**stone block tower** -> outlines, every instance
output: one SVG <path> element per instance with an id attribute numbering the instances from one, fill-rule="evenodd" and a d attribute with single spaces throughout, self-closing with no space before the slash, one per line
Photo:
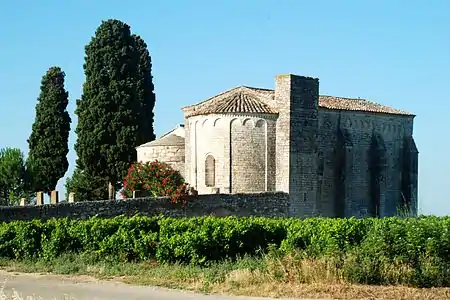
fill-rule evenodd
<path id="1" fill-rule="evenodd" d="M 276 127 L 276 190 L 289 193 L 291 200 L 291 216 L 313 216 L 316 212 L 317 174 L 316 170 L 318 139 L 318 117 L 319 83 L 318 79 L 314 78 L 292 75 L 277 75 L 274 101 L 279 115 Z"/>

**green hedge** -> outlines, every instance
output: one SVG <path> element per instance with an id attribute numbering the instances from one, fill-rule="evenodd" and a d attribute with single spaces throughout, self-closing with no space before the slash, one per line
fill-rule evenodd
<path id="1" fill-rule="evenodd" d="M 68 252 L 75 253 L 92 252 L 129 261 L 136 261 L 154 259 L 164 263 L 175 262 L 202 264 L 216 260 L 266 252 L 269 248 L 283 254 L 300 252 L 309 257 L 351 257 L 340 262 L 350 271 L 347 277 L 356 282 L 379 283 L 383 281 L 381 267 L 387 263 L 407 265 L 415 272 L 414 278 L 421 278 L 417 284 L 422 285 L 437 285 L 433 280 L 438 280 L 440 285 L 450 285 L 450 217 L 427 217 L 403 219 L 396 218 L 374 219 L 338 219 L 318 218 L 304 219 L 244 218 L 232 217 L 222 218 L 204 217 L 179 219 L 160 217 L 153 218 L 137 216 L 131 218 L 119 217 L 108 219 L 93 218 L 88 220 L 55 219 L 44 222 L 37 220 L 26 222 L 19 221 L 0 224 L 0 257 L 11 259 L 38 258 L 51 259 Z"/>

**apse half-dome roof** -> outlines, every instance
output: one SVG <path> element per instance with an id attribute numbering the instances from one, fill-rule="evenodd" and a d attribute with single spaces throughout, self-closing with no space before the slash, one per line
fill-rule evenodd
<path id="1" fill-rule="evenodd" d="M 139 146 L 138 148 L 145 147 L 167 146 L 184 146 L 185 140 L 183 137 L 174 134 L 170 134 L 162 137 L 153 141 L 149 142 Z"/>
<path id="2" fill-rule="evenodd" d="M 185 137 L 185 131 L 184 124 L 179 124 L 179 125 L 168 132 L 164 134 L 157 139 L 138 146 L 136 148 L 146 147 L 165 146 L 180 146 L 184 145 L 185 140 L 184 135 Z"/>
<path id="3" fill-rule="evenodd" d="M 183 109 L 187 116 L 214 114 L 245 113 L 256 114 L 277 114 L 277 111 L 264 102 L 255 94 L 244 87 L 240 87 L 224 93 L 193 106 L 187 107 Z"/>

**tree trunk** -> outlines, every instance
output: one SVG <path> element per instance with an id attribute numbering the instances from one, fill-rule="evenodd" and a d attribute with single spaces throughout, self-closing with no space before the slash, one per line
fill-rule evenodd
<path id="1" fill-rule="evenodd" d="M 5 206 L 7 206 L 8 205 L 7 200 L 7 190 L 5 187 L 3 190 L 2 188 L 2 193 L 0 193 L 0 205 Z"/>
<path id="2" fill-rule="evenodd" d="M 115 189 L 112 183 L 110 181 L 108 184 L 108 190 L 109 200 L 114 200 L 116 195 L 115 193 Z"/>

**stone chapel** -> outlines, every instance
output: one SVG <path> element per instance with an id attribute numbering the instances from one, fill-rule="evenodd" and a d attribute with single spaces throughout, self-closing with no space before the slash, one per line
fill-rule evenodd
<path id="1" fill-rule="evenodd" d="M 399 208 L 407 208 L 413 214 L 417 214 L 418 164 L 418 151 L 413 136 L 414 114 L 365 100 L 319 95 L 319 79 L 294 75 L 280 75 L 276 77 L 274 90 L 242 86 L 231 89 L 192 106 L 183 107 L 184 123 L 157 139 L 137 147 L 138 161 L 151 161 L 157 159 L 168 163 L 181 172 L 187 182 L 201 194 L 218 193 L 241 193 L 275 191 L 286 192 L 290 194 L 292 215 L 311 216 L 317 215 L 335 217 L 364 216 L 382 217 L 395 215 Z"/>

